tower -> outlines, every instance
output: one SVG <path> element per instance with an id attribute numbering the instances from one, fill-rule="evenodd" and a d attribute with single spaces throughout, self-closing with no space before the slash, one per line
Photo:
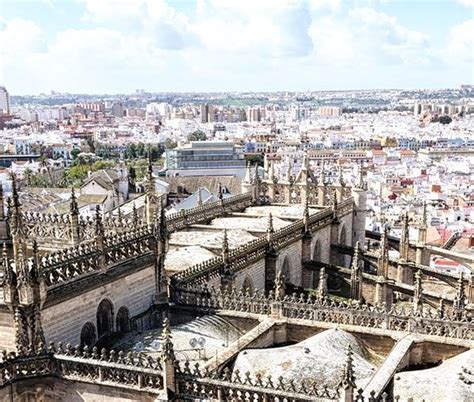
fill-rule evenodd
<path id="1" fill-rule="evenodd" d="M 365 250 L 365 225 L 366 221 L 367 201 L 367 188 L 365 183 L 363 179 L 362 170 L 363 169 L 359 168 L 359 173 L 358 180 L 356 184 L 352 189 L 352 196 L 354 200 L 353 221 L 353 234 L 352 238 L 353 240 L 353 244 L 359 243 L 360 250 Z"/>

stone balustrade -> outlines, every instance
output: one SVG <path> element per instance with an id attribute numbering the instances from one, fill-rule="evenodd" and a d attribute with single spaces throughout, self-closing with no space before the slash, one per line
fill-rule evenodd
<path id="1" fill-rule="evenodd" d="M 229 269 L 234 273 L 246 268 L 255 262 L 263 258 L 271 246 L 276 251 L 281 250 L 293 243 L 300 240 L 304 234 L 305 225 L 303 218 L 298 220 L 274 232 L 271 237 L 271 245 L 266 237 L 261 237 L 229 251 Z M 222 257 L 216 257 L 206 261 L 202 262 L 188 268 L 172 276 L 174 281 L 181 284 L 198 283 L 203 283 L 216 276 L 221 272 L 224 263 Z M 329 224 L 333 218 L 334 214 L 332 208 L 327 208 L 309 216 L 309 231 L 316 231 L 320 226 Z M 344 214 L 352 211 L 353 203 L 352 197 L 338 204 L 337 214 Z"/>
<path id="2" fill-rule="evenodd" d="M 327 298 L 321 300 L 316 297 L 300 295 L 286 296 L 282 298 L 277 297 L 271 292 L 267 297 L 263 292 L 258 290 L 251 294 L 238 292 L 234 289 L 223 291 L 216 289 L 209 289 L 205 287 L 172 288 L 171 297 L 173 302 L 179 305 L 190 306 L 206 310 L 228 310 L 306 320 L 358 326 L 405 332 L 409 332 L 467 340 L 474 340 L 474 327 L 472 317 L 465 312 L 462 320 L 452 320 L 449 316 L 441 317 L 439 311 L 426 306 L 420 311 L 416 313 L 412 309 L 394 305 L 389 309 L 384 306 L 374 306 L 347 301 L 337 301 Z"/>

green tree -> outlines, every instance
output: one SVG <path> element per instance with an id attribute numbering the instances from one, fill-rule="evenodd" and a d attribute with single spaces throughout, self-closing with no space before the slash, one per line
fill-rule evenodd
<path id="1" fill-rule="evenodd" d="M 177 142 L 172 140 L 169 138 L 168 137 L 165 141 L 165 148 L 168 149 L 173 149 L 177 147 Z"/>
<path id="2" fill-rule="evenodd" d="M 193 132 L 189 134 L 188 133 L 187 139 L 189 142 L 194 141 L 203 141 L 207 140 L 207 136 L 206 135 L 203 131 L 199 130 L 197 130 Z"/>
<path id="3" fill-rule="evenodd" d="M 27 186 L 31 186 L 32 182 L 33 173 L 31 169 L 30 168 L 26 168 L 23 173 L 24 178 L 25 177 L 27 184 Z"/>
<path id="4" fill-rule="evenodd" d="M 446 115 L 442 116 L 438 119 L 439 123 L 444 124 L 442 125 L 449 124 L 452 122 L 452 118 L 450 116 Z"/>
<path id="5" fill-rule="evenodd" d="M 73 160 L 75 160 L 81 151 L 77 148 L 73 148 L 70 153 Z"/>

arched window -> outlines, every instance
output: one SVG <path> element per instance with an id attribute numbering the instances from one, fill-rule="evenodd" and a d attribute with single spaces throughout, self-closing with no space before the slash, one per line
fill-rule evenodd
<path id="1" fill-rule="evenodd" d="M 253 294 L 254 290 L 254 285 L 252 280 L 251 277 L 247 276 L 246 276 L 243 282 L 242 287 L 242 291 L 244 294 L 248 293 Z"/>
<path id="2" fill-rule="evenodd" d="M 80 339 L 80 343 L 82 347 L 86 345 L 90 347 L 94 345 L 96 341 L 96 332 L 94 324 L 90 322 L 87 322 L 83 327 L 81 331 Z"/>
<path id="3" fill-rule="evenodd" d="M 97 321 L 98 339 L 113 332 L 113 305 L 111 301 L 107 299 L 103 299 L 100 303 L 97 310 Z"/>
<path id="4" fill-rule="evenodd" d="M 321 261 L 321 244 L 318 238 L 315 243 L 313 251 L 312 260 L 317 261 Z M 312 276 L 311 285 L 313 289 L 317 288 L 319 280 L 319 274 L 318 272 L 313 270 L 312 272 Z"/>
<path id="5" fill-rule="evenodd" d="M 284 282 L 286 283 L 290 283 L 291 281 L 291 268 L 290 261 L 288 256 L 285 256 L 283 262 L 281 266 L 281 273 L 284 278 Z"/>
<path id="6" fill-rule="evenodd" d="M 313 250 L 312 260 L 317 261 L 321 261 L 321 244 L 319 240 L 319 239 L 315 242 Z"/>
<path id="7" fill-rule="evenodd" d="M 116 320 L 116 331 L 120 333 L 130 332 L 130 326 L 129 311 L 126 307 L 122 306 L 118 311 L 117 313 Z"/>
<path id="8" fill-rule="evenodd" d="M 342 245 L 346 245 L 346 241 L 347 237 L 346 229 L 344 225 L 342 225 L 339 236 L 339 244 Z"/>
<path id="9" fill-rule="evenodd" d="M 347 238 L 347 234 L 346 227 L 343 225 L 342 225 L 339 236 L 339 244 L 342 245 L 346 245 Z M 347 261 L 348 261 L 345 255 L 341 253 L 340 254 L 338 260 L 338 265 L 342 266 L 346 266 Z"/>

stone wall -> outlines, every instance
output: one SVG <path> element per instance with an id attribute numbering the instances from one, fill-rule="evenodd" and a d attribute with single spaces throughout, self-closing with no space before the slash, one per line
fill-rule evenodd
<path id="1" fill-rule="evenodd" d="M 289 245 L 279 252 L 277 263 L 277 272 L 280 271 L 284 274 L 285 268 L 285 264 L 288 263 L 289 265 L 289 278 L 286 278 L 286 281 L 294 285 L 298 286 L 302 286 L 302 274 L 301 251 L 302 244 L 301 240 Z"/>
<path id="2" fill-rule="evenodd" d="M 313 238 L 311 244 L 311 249 L 312 247 L 311 253 L 312 259 L 326 263 L 330 263 L 330 229 L 331 229 L 330 225 L 326 225 L 328 226 L 321 227 L 317 232 L 313 233 Z M 316 255 L 319 250 L 319 256 Z M 318 243 L 318 247 L 316 247 L 316 243 Z"/>
<path id="3" fill-rule="evenodd" d="M 42 320 L 46 341 L 69 342 L 74 345 L 79 343 L 81 330 L 86 322 L 92 322 L 97 328 L 96 321 L 97 306 L 104 299 L 108 299 L 113 303 L 114 323 L 117 311 L 123 306 L 128 308 L 130 318 L 144 312 L 152 305 L 155 292 L 154 267 L 150 266 L 124 277 L 119 278 L 115 281 L 93 289 L 54 305 L 42 309 Z"/>
<path id="4" fill-rule="evenodd" d="M 239 271 L 236 275 L 234 284 L 236 289 L 239 291 L 242 287 L 243 283 L 247 277 L 249 277 L 254 289 L 265 289 L 265 260 L 261 259 L 243 270 Z"/>
<path id="5" fill-rule="evenodd" d="M 15 342 L 14 319 L 13 314 L 6 306 L 2 305 L 0 308 L 0 349 L 10 351 L 15 350 Z"/>

